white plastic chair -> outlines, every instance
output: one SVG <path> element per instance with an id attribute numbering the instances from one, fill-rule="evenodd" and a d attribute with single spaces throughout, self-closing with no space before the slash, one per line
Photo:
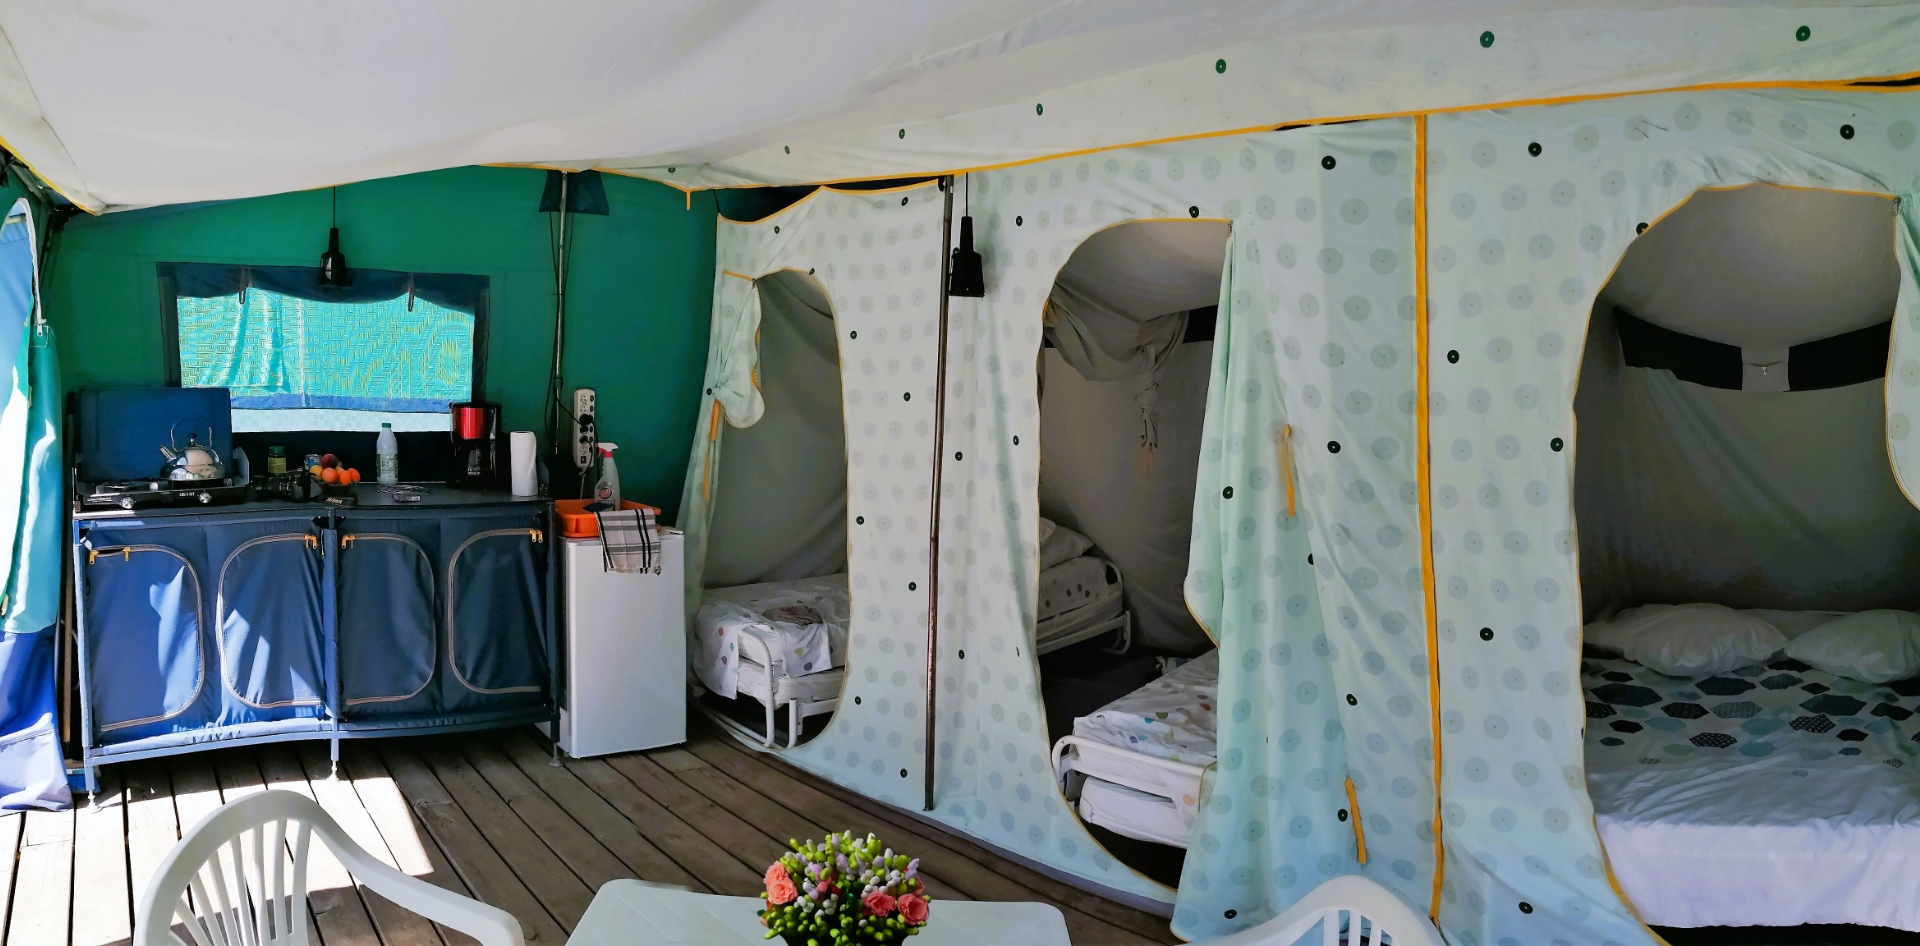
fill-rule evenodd
<path id="1" fill-rule="evenodd" d="M 1349 946 L 1446 946 L 1427 917 L 1410 908 L 1396 893 L 1373 881 L 1357 875 L 1344 875 L 1323 883 L 1281 915 L 1254 928 L 1211 942 L 1210 946 L 1294 946 L 1318 923 L 1322 928 L 1321 946 L 1339 946 L 1344 941 Z"/>
<path id="2" fill-rule="evenodd" d="M 521 925 L 511 914 L 410 876 L 378 860 L 357 845 L 315 801 L 288 791 L 265 791 L 226 804 L 196 823 L 169 853 L 142 896 L 135 917 L 134 946 L 308 946 L 307 865 L 311 835 L 315 834 L 358 881 L 395 904 L 471 936 L 486 946 L 524 946 Z M 187 930 L 185 939 L 173 929 L 176 919 Z M 291 877 L 287 876 L 289 846 L 291 850 Z"/>

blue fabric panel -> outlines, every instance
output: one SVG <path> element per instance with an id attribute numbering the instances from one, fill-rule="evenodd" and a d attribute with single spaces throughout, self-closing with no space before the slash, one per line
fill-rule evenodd
<path id="1" fill-rule="evenodd" d="M 25 329 L 31 325 L 34 301 L 34 277 L 35 265 L 32 236 L 27 223 L 23 220 L 0 228 L 0 377 L 9 374 L 17 366 L 24 351 L 22 343 Z"/>
<path id="2" fill-rule="evenodd" d="M 428 709 L 437 695 L 430 688 L 438 662 L 435 579 L 431 555 L 426 546 L 411 535 L 387 529 L 405 528 L 400 522 L 355 522 L 352 543 L 339 554 L 339 623 L 341 687 L 345 718 Z"/>
<path id="3" fill-rule="evenodd" d="M 313 536 L 305 529 L 252 537 L 234 547 L 223 559 L 215 591 L 222 671 L 227 694 L 253 709 L 269 711 L 323 702 L 326 693 L 322 670 L 319 558 Z"/>
<path id="4" fill-rule="evenodd" d="M 81 442 L 77 459 L 82 481 L 93 482 L 156 477 L 165 459 L 157 447 L 172 442 L 183 446 L 191 433 L 205 441 L 211 428 L 212 445 L 225 460 L 231 457 L 231 414 L 228 391 L 220 388 L 131 388 L 90 388 L 79 391 L 79 421 Z"/>
<path id="5" fill-rule="evenodd" d="M 86 638 L 93 725 L 102 742 L 150 732 L 159 724 L 169 729 L 206 721 L 184 718 L 204 693 L 213 666 L 202 626 L 205 606 L 204 584 L 193 555 L 165 545 L 149 542 L 118 547 L 96 543 L 97 557 L 86 568 Z"/>
<path id="6" fill-rule="evenodd" d="M 21 518 L 1 631 L 9 633 L 37 633 L 50 629 L 59 618 L 63 563 L 68 551 L 64 536 L 66 516 L 61 436 L 63 389 L 52 327 L 42 325 L 33 330 L 30 351 L 33 399 L 28 420 L 26 448 L 27 473 Z"/>
<path id="7" fill-rule="evenodd" d="M 447 640 L 447 668 L 442 690 L 449 708 L 539 701 L 547 698 L 549 668 L 546 641 L 545 587 L 548 551 L 543 542 L 535 542 L 529 532 L 546 526 L 541 516 L 523 514 L 483 519 L 446 520 L 443 524 L 441 577 Z"/>
<path id="8" fill-rule="evenodd" d="M 0 809 L 42 808 L 53 809 L 66 807 L 71 800 L 55 725 L 54 638 L 48 634 L 4 634 L 0 636 Z"/>
<path id="9" fill-rule="evenodd" d="M 320 283 L 318 267 L 254 266 L 202 263 L 171 263 L 159 265 L 162 278 L 171 278 L 177 297 L 207 298 L 234 295 L 249 289 L 259 289 L 301 299 L 345 304 L 383 301 L 411 295 L 442 307 L 473 314 L 488 288 L 488 277 L 460 274 L 411 273 L 366 269 L 352 269 L 353 284 L 341 288 Z"/>

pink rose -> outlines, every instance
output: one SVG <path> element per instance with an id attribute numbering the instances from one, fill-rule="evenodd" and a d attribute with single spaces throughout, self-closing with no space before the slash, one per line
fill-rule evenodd
<path id="1" fill-rule="evenodd" d="M 780 862 L 775 862 L 766 872 L 764 879 L 769 904 L 777 906 L 793 902 L 797 897 L 797 891 L 786 870 Z"/>
<path id="2" fill-rule="evenodd" d="M 895 899 L 883 890 L 877 890 L 865 896 L 863 903 L 867 915 L 875 917 L 887 917 L 894 911 L 896 904 Z"/>
<path id="3" fill-rule="evenodd" d="M 926 922 L 929 912 L 929 903 L 921 897 L 913 894 L 904 894 L 897 899 L 897 905 L 902 919 L 911 925 L 919 925 Z"/>

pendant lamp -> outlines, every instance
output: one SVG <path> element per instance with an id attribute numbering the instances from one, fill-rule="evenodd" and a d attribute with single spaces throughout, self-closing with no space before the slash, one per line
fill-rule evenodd
<path id="1" fill-rule="evenodd" d="M 319 280 L 323 285 L 342 287 L 351 285 L 353 279 L 346 260 L 340 249 L 339 232 L 337 225 L 337 186 L 333 191 L 333 218 L 329 233 L 328 246 L 321 256 Z"/>

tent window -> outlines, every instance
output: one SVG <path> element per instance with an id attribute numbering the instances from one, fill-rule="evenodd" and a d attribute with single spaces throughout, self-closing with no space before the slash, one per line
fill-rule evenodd
<path id="1" fill-rule="evenodd" d="M 230 390 L 236 431 L 377 430 L 384 421 L 400 431 L 443 430 L 448 403 L 481 397 L 485 327 L 485 277 L 357 271 L 351 287 L 320 286 L 314 270 L 292 267 L 251 267 L 172 263 L 161 268 L 170 383 L 190 387 L 225 387 Z"/>

